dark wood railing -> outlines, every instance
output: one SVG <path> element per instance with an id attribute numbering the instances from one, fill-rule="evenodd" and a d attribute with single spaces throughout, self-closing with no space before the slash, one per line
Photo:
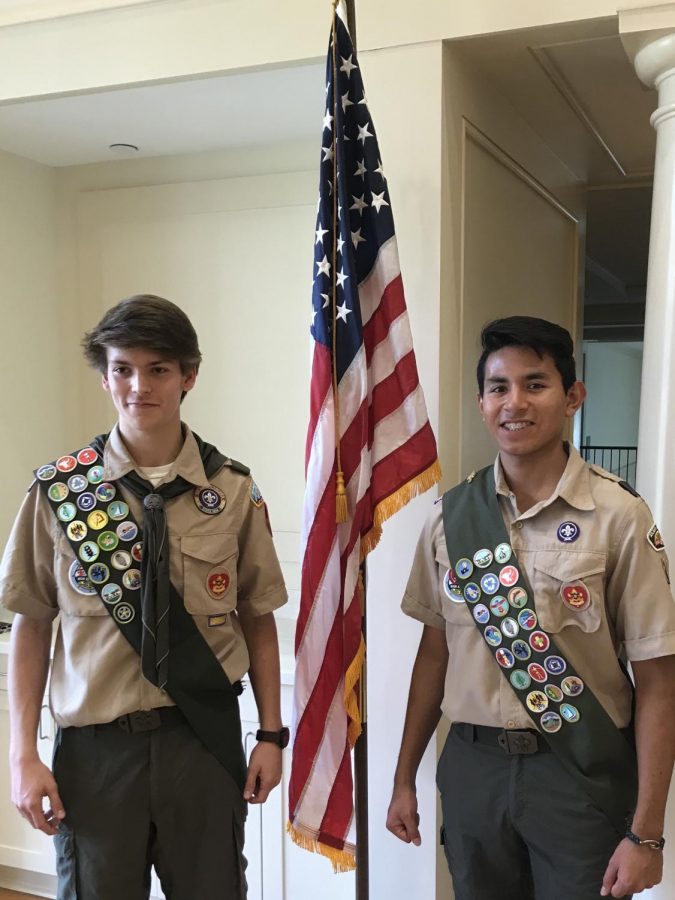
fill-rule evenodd
<path id="1" fill-rule="evenodd" d="M 581 456 L 589 462 L 596 464 L 619 476 L 629 484 L 635 488 L 637 456 L 637 447 L 623 446 L 607 446 L 585 445 L 580 448 Z"/>

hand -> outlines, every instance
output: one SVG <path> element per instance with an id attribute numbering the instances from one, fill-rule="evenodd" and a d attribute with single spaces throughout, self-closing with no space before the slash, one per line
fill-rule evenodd
<path id="1" fill-rule="evenodd" d="M 416 792 L 414 788 L 406 787 L 395 787 L 392 796 L 387 815 L 386 826 L 389 831 L 401 840 L 407 843 L 412 843 L 416 846 L 421 845 L 421 838 L 418 827 L 419 819 Z"/>
<path id="2" fill-rule="evenodd" d="M 12 763 L 11 768 L 11 790 L 12 802 L 24 818 L 35 828 L 51 836 L 57 834 L 59 822 L 65 818 L 65 811 L 52 772 L 36 757 L 35 759 L 25 762 Z M 47 811 L 43 810 L 42 799 L 48 797 L 50 807 Z"/>
<path id="3" fill-rule="evenodd" d="M 260 741 L 251 753 L 243 797 L 250 803 L 264 803 L 272 789 L 278 785 L 281 779 L 282 769 L 282 749 L 273 743 Z"/>
<path id="4" fill-rule="evenodd" d="M 617 847 L 609 862 L 604 876 L 600 896 L 620 898 L 652 887 L 660 882 L 662 878 L 663 862 L 663 855 L 661 851 L 656 851 L 646 847 L 637 845 L 625 837 Z"/>

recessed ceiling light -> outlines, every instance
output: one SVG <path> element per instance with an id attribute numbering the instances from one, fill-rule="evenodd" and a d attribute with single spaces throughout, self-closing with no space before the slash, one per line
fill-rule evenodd
<path id="1" fill-rule="evenodd" d="M 124 154 L 138 152 L 140 147 L 129 143 L 116 142 L 109 145 L 110 151 L 114 153 L 123 155 Z"/>

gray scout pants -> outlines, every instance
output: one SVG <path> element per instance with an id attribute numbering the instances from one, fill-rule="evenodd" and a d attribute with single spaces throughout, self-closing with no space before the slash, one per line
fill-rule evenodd
<path id="1" fill-rule="evenodd" d="M 537 752 L 531 755 L 509 755 L 499 747 L 478 742 L 475 726 L 458 723 L 453 725 L 438 764 L 437 783 L 441 794 L 444 846 L 457 900 L 598 900 L 607 863 L 622 837 L 564 768 L 552 752 Z"/>
<path id="2" fill-rule="evenodd" d="M 62 729 L 57 740 L 53 771 L 67 815 L 56 838 L 58 889 L 57 900 L 145 900 L 149 897 L 151 863 L 157 869 L 167 900 L 245 900 L 247 892 L 243 848 L 246 805 L 237 786 L 218 761 L 202 746 L 178 710 L 162 711 L 162 725 L 155 730 L 127 734 L 116 724 Z"/>

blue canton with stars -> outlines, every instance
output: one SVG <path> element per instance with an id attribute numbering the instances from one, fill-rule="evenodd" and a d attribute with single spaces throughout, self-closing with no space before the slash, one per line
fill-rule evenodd
<path id="1" fill-rule="evenodd" d="M 332 298 L 334 269 L 336 265 L 337 381 L 341 379 L 362 344 L 362 325 L 357 286 L 371 271 L 381 246 L 394 235 L 394 225 L 387 185 L 382 166 L 374 128 L 365 96 L 363 82 L 351 38 L 340 16 L 336 14 L 337 54 L 337 104 L 334 104 L 333 51 L 330 43 L 327 60 L 326 101 L 321 155 L 319 201 L 315 236 L 312 334 L 315 340 L 332 349 Z M 338 208 L 337 260 L 333 260 L 333 156 L 336 152 L 337 156 Z"/>

